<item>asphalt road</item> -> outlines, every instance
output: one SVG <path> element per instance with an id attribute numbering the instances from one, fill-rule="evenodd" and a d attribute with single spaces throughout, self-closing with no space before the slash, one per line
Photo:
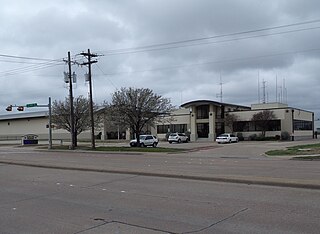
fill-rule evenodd
<path id="1" fill-rule="evenodd" d="M 301 161 L 289 160 L 285 157 L 267 157 L 262 154 L 267 150 L 283 148 L 286 146 L 294 144 L 301 144 L 304 142 L 266 142 L 260 143 L 244 142 L 246 143 L 230 144 L 221 146 L 216 144 L 198 144 L 198 149 L 188 153 L 172 154 L 152 154 L 130 153 L 107 153 L 40 151 L 35 151 L 31 148 L 22 148 L 0 147 L 0 163 L 13 163 L 23 165 L 34 165 L 57 168 L 75 169 L 110 172 L 122 174 L 124 173 L 134 175 L 157 176 L 176 178 L 197 179 L 201 180 L 233 182 L 267 185 L 268 184 L 273 185 L 293 187 L 315 188 L 320 189 L 320 172 L 319 167 L 320 161 Z M 171 144 L 170 147 L 191 147 L 196 145 L 189 144 Z"/>
<path id="2" fill-rule="evenodd" d="M 319 233 L 320 225 L 320 191 L 316 190 L 224 183 L 131 175 L 50 169 L 0 164 L 0 233 L 86 233 L 179 233 L 310 233 Z"/>
<path id="3" fill-rule="evenodd" d="M 33 148 L 10 147 L 0 146 L 0 233 L 151 233 L 320 233 L 320 161 L 294 161 L 284 157 L 276 158 L 263 156 L 264 151 L 271 149 L 279 149 L 295 144 L 316 143 L 312 142 L 272 142 L 256 143 L 248 142 L 236 144 L 220 145 L 209 143 L 171 145 L 167 146 L 196 149 L 186 153 L 172 154 L 110 153 L 38 151 Z"/>

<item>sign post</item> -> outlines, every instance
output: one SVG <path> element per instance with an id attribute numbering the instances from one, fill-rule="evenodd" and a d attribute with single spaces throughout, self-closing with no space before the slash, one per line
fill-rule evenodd
<path id="1" fill-rule="evenodd" d="M 51 97 L 49 97 L 49 103 L 46 105 L 39 105 L 36 103 L 32 103 L 26 104 L 27 109 L 28 108 L 37 107 L 47 107 L 49 111 L 49 125 L 48 123 L 49 127 L 49 140 L 48 138 L 49 144 L 48 149 L 52 149 L 52 121 L 51 104 Z"/>

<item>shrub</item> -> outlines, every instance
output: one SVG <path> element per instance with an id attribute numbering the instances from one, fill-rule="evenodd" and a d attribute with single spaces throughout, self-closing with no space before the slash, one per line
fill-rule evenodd
<path id="1" fill-rule="evenodd" d="M 252 141 L 257 139 L 257 135 L 255 134 L 253 134 L 249 136 L 249 140 Z"/>
<path id="2" fill-rule="evenodd" d="M 249 136 L 249 140 L 254 141 L 271 141 L 275 140 L 275 137 L 271 136 L 273 137 L 266 137 L 261 134 L 259 135 L 254 134 Z"/>
<path id="3" fill-rule="evenodd" d="M 238 136 L 239 141 L 243 141 L 244 139 L 243 134 L 241 133 L 237 133 L 237 138 Z"/>
<path id="4" fill-rule="evenodd" d="M 261 135 L 262 136 L 258 136 L 256 140 L 259 141 L 272 141 L 276 140 L 276 138 L 272 136 L 269 137 L 265 137 Z"/>
<path id="5" fill-rule="evenodd" d="M 290 134 L 288 132 L 284 131 L 285 132 L 281 132 L 281 140 L 285 141 L 290 140 Z"/>

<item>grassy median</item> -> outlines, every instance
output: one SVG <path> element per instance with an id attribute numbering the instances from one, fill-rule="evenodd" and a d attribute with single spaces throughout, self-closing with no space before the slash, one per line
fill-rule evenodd
<path id="1" fill-rule="evenodd" d="M 185 149 L 170 148 L 154 147 L 134 147 L 124 146 L 120 147 L 114 146 L 99 146 L 93 151 L 106 152 L 141 152 L 168 153 L 176 153 L 188 151 Z M 69 146 L 65 145 L 63 146 L 53 146 L 53 150 L 69 150 Z M 79 146 L 75 148 L 77 149 L 75 150 L 85 150 L 92 151 L 91 147 L 87 146 Z M 47 149 L 47 147 L 38 147 L 40 148 Z"/>
<path id="2" fill-rule="evenodd" d="M 174 153 L 186 151 L 185 149 L 168 148 L 156 147 L 108 147 L 102 146 L 96 148 L 96 151 L 116 152 L 153 152 L 170 153 Z"/>
<path id="3" fill-rule="evenodd" d="M 303 155 L 300 157 L 295 157 L 295 159 L 314 160 L 320 160 L 320 144 L 309 144 L 305 145 L 301 145 L 290 147 L 286 148 L 288 149 L 280 150 L 272 150 L 265 153 L 269 156 L 296 156 Z"/>

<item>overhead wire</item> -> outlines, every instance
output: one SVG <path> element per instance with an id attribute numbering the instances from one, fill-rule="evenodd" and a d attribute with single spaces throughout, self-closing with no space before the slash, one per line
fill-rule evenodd
<path id="1" fill-rule="evenodd" d="M 231 59 L 218 60 L 214 61 L 207 61 L 199 63 L 187 64 L 183 64 L 171 66 L 155 68 L 151 69 L 139 70 L 127 72 L 104 73 L 105 76 L 113 76 L 123 74 L 128 74 L 141 73 L 153 71 L 168 70 L 173 70 L 183 68 L 185 67 L 200 66 L 211 64 L 231 63 L 235 62 L 239 62 L 247 60 L 260 59 L 271 57 L 281 56 L 293 54 L 306 53 L 316 51 L 320 51 L 320 48 L 311 48 L 311 49 L 296 51 L 292 51 L 273 54 L 264 55 L 247 57 Z"/>
<path id="2" fill-rule="evenodd" d="M 52 67 L 57 66 L 63 65 L 65 63 L 59 62 L 61 63 L 53 62 L 47 62 L 45 63 L 41 63 L 39 64 L 22 67 L 16 68 L 13 69 L 0 72 L 0 76 L 10 76 L 25 73 L 31 72 L 35 71 Z"/>
<path id="3" fill-rule="evenodd" d="M 185 45 L 173 46 L 159 48 L 155 48 L 140 50 L 135 50 L 123 52 L 109 53 L 104 54 L 101 56 L 109 56 L 116 55 L 129 54 L 140 53 L 144 52 L 157 51 L 173 49 L 187 47 L 202 45 L 215 44 L 242 40 L 255 38 L 264 37 L 275 35 L 279 35 L 284 34 L 297 32 L 311 30 L 320 29 L 320 25 L 319 27 L 314 27 L 301 29 L 285 31 L 284 32 L 280 32 L 265 34 L 255 35 L 251 36 L 243 37 L 228 39 L 217 41 L 205 42 L 190 44 Z"/>
<path id="4" fill-rule="evenodd" d="M 63 60 L 62 58 L 56 59 L 40 58 L 34 57 L 20 56 L 4 54 L 0 54 L 0 58 L 7 58 L 4 60 L 5 59 L 0 60 L 0 62 L 12 63 L 19 64 L 30 64 L 29 66 L 25 66 L 11 69 L 5 71 L 1 71 L 0 74 L 1 77 L 6 76 L 10 76 L 39 70 L 61 65 L 63 64 Z"/>
<path id="5" fill-rule="evenodd" d="M 320 19 L 319 19 L 296 23 L 264 28 L 231 33 L 213 36 L 190 39 L 164 43 L 142 46 L 122 49 L 110 50 L 104 52 L 106 52 L 103 56 L 108 56 L 113 55 L 124 54 L 139 53 L 148 51 L 165 50 L 185 47 L 217 43 L 221 43 L 247 39 L 261 37 L 291 33 L 302 31 L 318 29 L 320 28 L 320 26 L 296 29 L 284 31 L 262 34 L 239 37 L 215 41 L 207 41 L 210 40 L 220 38 L 229 37 L 248 34 L 259 32 L 267 31 L 285 28 L 304 25 L 315 23 L 319 23 Z M 46 61 L 43 63 L 38 63 L 22 61 L 11 61 L 11 63 L 18 63 L 33 64 L 25 67 L 16 68 L 6 71 L 0 72 L 0 76 L 16 75 L 17 74 L 35 71 L 37 70 L 44 69 L 64 64 L 66 62 L 63 58 L 59 59 L 52 59 L 31 57 L 11 55 L 5 54 L 0 54 L 0 58 L 1 57 L 18 60 L 17 59 L 21 60 Z M 144 70 L 143 71 L 152 71 L 162 69 L 168 69 L 169 67 L 165 68 L 159 68 Z M 110 75 L 111 73 L 107 74 L 98 66 L 97 67 L 101 70 L 104 75 Z M 172 67 L 190 66 L 188 65 L 178 65 Z M 129 72 L 122 72 L 120 73 L 112 73 L 114 74 L 124 74 Z M 128 73 L 140 72 L 142 71 L 133 71 Z M 2 62 L 10 62 L 10 60 L 5 60 Z M 77 55 L 75 55 L 73 60 L 75 60 Z M 116 86 L 112 84 L 114 87 Z"/>
<path id="6" fill-rule="evenodd" d="M 101 68 L 97 63 L 93 64 L 101 71 L 104 76 L 108 76 Z M 107 77 L 108 80 L 111 84 L 116 90 L 118 89 L 114 83 Z"/>
<path id="7" fill-rule="evenodd" d="M 286 31 L 277 32 L 265 34 L 252 35 L 246 37 L 234 38 L 218 41 L 209 41 L 205 42 L 195 43 L 194 42 L 209 40 L 221 38 L 226 37 L 236 36 L 255 33 L 258 32 L 268 31 L 278 29 L 291 27 L 296 26 L 303 25 L 320 22 L 320 20 L 313 20 L 297 23 L 277 26 L 245 31 L 232 33 L 213 36 L 207 37 L 196 38 L 187 40 L 183 40 L 165 43 L 154 44 L 150 45 L 135 47 L 120 49 L 102 51 L 98 51 L 98 53 L 103 53 L 103 56 L 123 54 L 137 53 L 149 51 L 162 50 L 178 48 L 192 46 L 208 44 L 217 43 L 240 40 L 248 39 L 258 37 L 262 37 L 290 33 L 302 31 L 318 29 L 320 28 L 320 26 L 299 29 L 295 29 Z"/>
<path id="8" fill-rule="evenodd" d="M 55 62 L 63 60 L 61 59 L 52 59 L 40 58 L 32 57 L 18 56 L 14 55 L 0 54 L 0 57 L 12 58 L 17 59 L 33 60 L 44 61 L 51 62 Z"/>

